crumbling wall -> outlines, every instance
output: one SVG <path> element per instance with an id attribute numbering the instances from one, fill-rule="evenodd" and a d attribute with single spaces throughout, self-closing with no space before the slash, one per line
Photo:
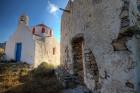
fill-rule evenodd
<path id="1" fill-rule="evenodd" d="M 136 87 L 136 88 L 139 93 L 140 89 L 140 34 L 138 34 L 134 36 L 133 35 L 132 39 L 129 40 L 127 44 L 128 47 L 131 52 L 132 52 L 133 56 L 132 55 L 133 59 L 133 63 L 130 69 L 132 69 L 136 68 L 135 71 L 136 69 L 135 73 L 136 77 L 135 76 L 137 86 Z"/>
<path id="2" fill-rule="evenodd" d="M 65 64 L 68 68 L 69 73 L 73 74 L 74 72 L 74 66 L 75 62 L 73 58 L 73 53 L 72 40 L 79 35 L 82 35 L 84 40 L 83 51 L 84 55 L 83 57 L 84 81 L 87 87 L 93 91 L 95 92 L 108 93 L 135 93 L 136 91 L 136 87 L 138 86 L 136 78 L 137 76 L 135 72 L 137 67 L 133 67 L 134 61 L 134 59 L 138 58 L 138 56 L 134 56 L 137 58 L 133 58 L 134 53 L 133 55 L 132 51 L 128 48 L 127 42 L 132 39 L 133 36 L 129 37 L 130 36 L 123 36 L 119 33 L 124 33 L 124 30 L 133 25 L 136 24 L 136 16 L 131 16 L 132 14 L 132 10 L 135 14 L 136 6 L 136 1 L 134 0 L 127 0 L 130 3 L 125 5 L 129 8 L 123 15 L 124 16 L 126 12 L 129 21 L 124 21 L 127 22 L 123 24 L 124 25 L 126 26 L 122 26 L 122 19 L 121 18 L 122 10 L 124 5 L 124 1 L 127 1 L 125 0 L 98 0 L 100 1 L 92 0 L 74 0 L 73 2 L 69 2 L 66 8 L 68 10 L 70 10 L 70 12 L 64 12 L 62 16 L 61 29 L 61 64 Z M 67 49 L 65 48 L 69 49 L 69 61 L 66 61 L 67 57 L 67 56 L 64 50 Z M 125 27 L 125 29 L 123 28 L 122 27 Z M 130 23 L 126 24 L 128 22 Z M 133 24 L 132 22 L 133 19 Z M 137 48 L 139 47 L 138 45 Z"/>

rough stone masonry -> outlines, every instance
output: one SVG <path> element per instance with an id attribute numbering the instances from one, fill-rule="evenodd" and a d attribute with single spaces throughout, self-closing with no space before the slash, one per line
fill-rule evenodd
<path id="1" fill-rule="evenodd" d="M 76 76 L 79 80 L 80 84 L 84 84 L 94 93 L 140 93 L 140 38 L 139 27 L 139 22 L 138 20 L 140 15 L 137 7 L 138 1 L 134 0 L 76 0 L 72 1 L 70 0 L 66 8 L 62 16 L 61 27 L 61 65 L 63 65 L 67 72 L 71 74 Z"/>

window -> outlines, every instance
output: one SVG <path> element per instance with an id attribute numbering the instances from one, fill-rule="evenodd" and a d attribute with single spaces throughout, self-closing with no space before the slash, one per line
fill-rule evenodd
<path id="1" fill-rule="evenodd" d="M 50 36 L 52 36 L 52 30 L 50 30 Z"/>
<path id="2" fill-rule="evenodd" d="M 45 33 L 45 28 L 43 26 L 42 30 L 42 33 Z"/>
<path id="3" fill-rule="evenodd" d="M 35 28 L 33 28 L 32 31 L 33 35 L 35 32 Z"/>
<path id="4" fill-rule="evenodd" d="M 53 55 L 55 55 L 56 49 L 57 48 L 53 48 Z"/>

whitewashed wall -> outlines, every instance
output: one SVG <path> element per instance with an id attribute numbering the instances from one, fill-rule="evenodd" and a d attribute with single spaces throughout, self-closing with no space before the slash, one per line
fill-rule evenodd
<path id="1" fill-rule="evenodd" d="M 46 62 L 55 65 L 53 66 L 58 66 L 60 63 L 60 46 L 57 42 L 53 36 L 53 33 L 51 29 L 43 24 L 40 24 L 33 27 L 31 31 L 28 25 L 29 17 L 24 15 L 19 18 L 19 24 L 17 30 L 10 38 L 6 45 L 6 52 L 7 58 L 8 60 L 13 59 L 15 59 L 16 45 L 16 43 L 22 43 L 21 57 L 21 61 L 26 62 L 33 65 L 35 67 L 36 67 L 42 63 L 42 62 Z M 42 28 L 45 28 L 45 33 L 42 33 Z M 45 37 L 45 39 L 43 40 L 38 36 Z M 53 48 L 55 48 L 55 53 L 53 56 Z M 32 32 L 33 28 L 35 28 L 35 33 Z"/>
<path id="2" fill-rule="evenodd" d="M 6 52 L 7 58 L 8 60 L 13 59 L 15 59 L 15 50 L 16 52 L 15 48 L 16 50 L 15 46 L 16 48 L 16 43 L 21 42 L 22 44 L 21 57 L 21 61 L 28 62 L 26 63 L 33 64 L 34 60 L 34 51 L 35 47 L 34 40 L 32 38 L 32 34 L 28 26 L 23 23 L 20 23 L 18 26 L 17 30 L 10 38 L 6 45 Z"/>

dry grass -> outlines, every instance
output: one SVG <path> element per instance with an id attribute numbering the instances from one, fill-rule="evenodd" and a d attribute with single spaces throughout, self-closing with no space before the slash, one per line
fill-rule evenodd
<path id="1" fill-rule="evenodd" d="M 5 81 L 6 81 L 5 84 L 6 84 L 5 88 L 8 89 L 3 93 L 60 93 L 63 88 L 57 79 L 55 75 L 54 70 L 52 66 L 45 63 L 42 63 L 39 67 L 29 72 L 28 72 L 27 68 L 21 69 L 19 72 L 19 68 L 17 67 L 15 68 L 18 68 L 17 74 L 18 73 L 20 74 L 15 75 L 11 75 L 9 78 L 9 76 L 4 77 L 6 78 Z M 10 74 L 13 73 L 8 70 Z M 11 67 L 10 69 L 12 69 Z M 8 77 L 8 80 L 7 78 Z"/>
<path id="2" fill-rule="evenodd" d="M 1 63 L 0 66 L 0 84 L 1 82 L 0 89 L 0 93 L 2 93 L 11 88 L 12 87 L 16 86 L 20 84 L 22 84 L 21 79 L 21 77 L 24 77 L 28 75 L 28 70 L 27 70 L 29 67 L 30 66 L 24 63 L 17 64 L 9 63 L 5 64 L 7 63 L 3 64 L 5 63 Z"/>

